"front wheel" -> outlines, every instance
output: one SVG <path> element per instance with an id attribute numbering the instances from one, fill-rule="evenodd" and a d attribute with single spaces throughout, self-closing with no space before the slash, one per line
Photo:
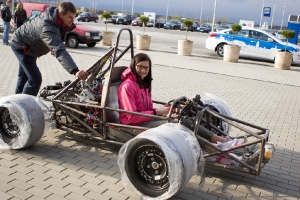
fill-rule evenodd
<path id="1" fill-rule="evenodd" d="M 86 45 L 89 47 L 95 47 L 96 43 L 97 42 L 92 42 Z"/>
<path id="2" fill-rule="evenodd" d="M 69 38 L 68 36 L 67 43 L 70 48 L 77 48 L 79 44 L 78 38 L 75 36 L 70 36 Z"/>
<path id="3" fill-rule="evenodd" d="M 39 141 L 43 134 L 45 126 L 44 115 L 42 110 L 35 98 L 29 95 L 19 94 L 3 97 L 0 101 L 0 145 L 14 149 L 20 149 L 25 148 L 34 144 Z"/>
<path id="4" fill-rule="evenodd" d="M 224 45 L 226 44 L 219 44 L 216 49 L 217 53 L 220 57 L 223 57 L 224 55 Z"/>
<path id="5" fill-rule="evenodd" d="M 135 140 L 128 148 L 126 153 L 125 170 L 128 177 L 131 182 L 140 192 L 144 194 L 152 197 L 156 197 L 161 195 L 167 191 L 169 187 L 169 182 L 168 177 L 169 173 L 166 158 L 163 152 L 158 145 L 150 140 L 143 138 Z"/>

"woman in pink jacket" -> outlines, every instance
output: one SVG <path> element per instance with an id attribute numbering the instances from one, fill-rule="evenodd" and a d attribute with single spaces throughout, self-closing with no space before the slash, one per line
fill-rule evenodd
<path id="1" fill-rule="evenodd" d="M 151 92 L 152 72 L 151 67 L 152 67 L 150 58 L 144 53 L 140 53 L 135 55 L 131 62 L 130 66 L 122 73 L 121 80 L 124 82 L 119 86 L 118 92 L 119 108 L 124 110 L 144 113 L 145 114 L 151 114 L 158 115 L 162 116 L 168 114 L 170 107 L 167 106 L 158 108 L 153 108 L 153 104 L 151 96 Z M 147 117 L 138 115 L 134 115 L 126 113 L 120 113 L 119 121 L 123 124 L 131 125 L 135 125 L 152 128 L 166 123 L 166 120 L 155 120 L 152 118 Z M 233 141 L 228 137 L 224 138 L 217 135 L 202 126 L 198 126 L 198 134 L 212 143 L 216 143 L 221 142 L 217 145 L 223 149 L 228 148 L 231 146 L 236 146 L 240 144 L 237 140 Z M 183 119 L 182 124 L 189 128 L 189 129 L 194 130 L 194 121 L 187 119 Z M 207 147 L 202 143 L 201 146 L 210 151 L 214 152 L 215 150 L 208 146 Z M 219 160 L 223 158 L 223 155 L 218 157 Z"/>
<path id="2" fill-rule="evenodd" d="M 121 79 L 123 82 L 120 86 L 118 90 L 119 108 L 130 111 L 140 112 L 145 114 L 164 115 L 168 114 L 170 108 L 166 106 L 158 108 L 153 108 L 153 104 L 151 95 L 152 69 L 151 61 L 147 54 L 140 53 L 135 55 L 131 62 L 130 66 L 122 73 Z M 120 113 L 119 121 L 123 124 L 136 125 L 153 128 L 167 122 L 164 120 L 155 120 L 152 118 L 124 113 Z"/>

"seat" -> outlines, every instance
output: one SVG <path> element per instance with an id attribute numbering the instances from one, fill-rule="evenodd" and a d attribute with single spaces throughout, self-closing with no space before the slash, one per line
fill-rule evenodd
<path id="1" fill-rule="evenodd" d="M 117 94 L 119 86 L 120 86 L 122 82 L 121 79 L 120 79 L 123 72 L 127 67 L 123 66 L 119 67 L 114 67 L 112 70 L 111 76 L 110 79 L 111 79 L 110 88 L 107 94 L 107 101 L 106 106 L 109 107 L 119 109 L 118 96 Z M 106 121 L 108 122 L 115 123 L 119 123 L 119 112 L 116 111 L 106 110 Z M 105 81 L 103 87 L 104 88 L 108 86 L 109 81 Z M 101 102 L 101 105 L 104 105 L 104 102 Z"/>

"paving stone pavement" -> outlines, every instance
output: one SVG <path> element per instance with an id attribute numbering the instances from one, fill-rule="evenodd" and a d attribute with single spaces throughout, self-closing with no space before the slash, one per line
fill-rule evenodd
<path id="1" fill-rule="evenodd" d="M 165 101 L 184 95 L 188 97 L 192 97 L 199 93 L 202 97 L 207 92 L 217 95 L 226 101 L 232 110 L 234 117 L 271 129 L 270 140 L 275 144 L 277 149 L 273 158 L 263 169 L 259 176 L 250 175 L 235 171 L 223 170 L 207 167 L 201 177 L 192 178 L 189 182 L 178 194 L 170 199 L 174 200 L 185 199 L 190 200 L 197 199 L 292 199 L 300 199 L 300 172 L 299 168 L 300 160 L 300 143 L 299 139 L 300 127 L 299 121 L 300 111 L 300 92 L 299 67 L 294 66 L 288 71 L 281 71 L 274 68 L 272 63 L 246 60 L 242 59 L 237 63 L 226 63 L 219 59 L 214 59 L 201 55 L 196 55 L 185 57 L 153 50 L 148 52 L 153 62 L 153 99 Z M 124 188 L 117 163 L 119 146 L 104 143 L 88 136 L 59 130 L 48 130 L 40 141 L 32 147 L 21 150 L 12 150 L 4 149 L 0 150 L 0 199 L 118 199 L 137 199 L 136 195 Z M 10 48 L 6 46 L 0 45 L 1 65 L 1 75 L 0 96 L 13 94 L 16 81 L 18 64 Z M 38 65 L 43 75 L 43 86 L 49 84 L 75 78 L 65 71 L 55 58 L 48 54 L 38 59 Z M 70 50 L 72 56 L 80 68 L 88 68 L 100 58 L 107 49 L 97 45 L 98 50 L 97 55 L 86 54 L 84 51 Z M 130 56 L 126 54 L 123 59 L 119 61 L 119 65 L 128 65 Z"/>

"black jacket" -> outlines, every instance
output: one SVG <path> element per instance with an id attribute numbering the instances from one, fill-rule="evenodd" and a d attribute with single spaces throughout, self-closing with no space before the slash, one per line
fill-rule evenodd
<path id="1" fill-rule="evenodd" d="M 15 10 L 14 17 L 14 22 L 17 23 L 22 23 L 27 19 L 27 15 L 25 10 L 23 10 L 19 13 L 16 11 Z"/>
<path id="2" fill-rule="evenodd" d="M 71 31 L 71 30 L 75 28 L 75 24 L 67 30 L 61 25 L 57 23 L 58 11 L 58 7 L 49 7 L 42 13 L 38 16 L 29 21 L 26 22 L 16 30 L 13 34 L 11 42 L 12 46 L 16 49 L 24 49 L 29 50 L 27 54 L 33 57 L 37 57 L 45 55 L 51 51 L 52 53 L 66 70 L 70 73 L 78 72 L 78 68 L 70 55 L 67 51 L 63 42 L 63 38 L 66 31 Z"/>
<path id="3" fill-rule="evenodd" d="M 3 21 L 8 22 L 10 22 L 12 17 L 11 12 L 8 6 L 4 5 L 2 9 L 1 14 L 3 16 L 1 16 L 3 20 Z"/>

